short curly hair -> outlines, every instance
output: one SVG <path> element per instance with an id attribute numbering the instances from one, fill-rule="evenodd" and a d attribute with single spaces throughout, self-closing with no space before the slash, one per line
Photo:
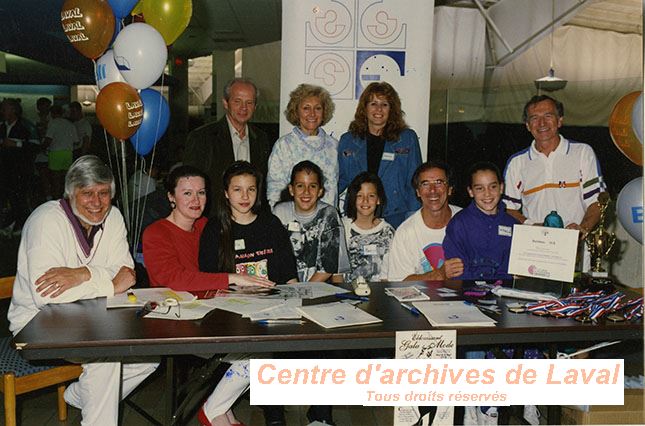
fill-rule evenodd
<path id="1" fill-rule="evenodd" d="M 286 118 L 292 125 L 296 126 L 300 125 L 298 112 L 298 108 L 303 100 L 309 97 L 317 97 L 320 101 L 323 107 L 323 116 L 321 126 L 329 122 L 333 116 L 335 105 L 328 91 L 325 89 L 319 86 L 304 83 L 297 86 L 290 94 L 290 98 L 288 104 L 284 113 Z"/>

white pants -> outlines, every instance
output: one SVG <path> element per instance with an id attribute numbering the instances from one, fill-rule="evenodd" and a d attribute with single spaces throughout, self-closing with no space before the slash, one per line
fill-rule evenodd
<path id="1" fill-rule="evenodd" d="M 120 400 L 126 397 L 146 378 L 157 369 L 159 363 L 135 363 L 123 364 L 119 362 L 99 362 L 82 364 L 83 371 L 78 380 L 67 387 L 64 396 L 66 402 L 82 411 L 82 425 L 103 426 L 118 425 L 118 408 Z M 121 390 L 121 398 L 118 397 Z M 123 383 L 121 388 L 121 377 Z"/>
<path id="2" fill-rule="evenodd" d="M 248 388 L 250 384 L 249 360 L 238 360 L 236 361 L 230 361 L 232 365 L 226 372 L 209 397 L 203 407 L 206 417 L 210 420 L 227 412 L 235 402 Z"/>

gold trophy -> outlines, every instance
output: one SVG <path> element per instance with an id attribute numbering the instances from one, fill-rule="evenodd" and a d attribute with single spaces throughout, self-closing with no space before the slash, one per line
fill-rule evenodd
<path id="1" fill-rule="evenodd" d="M 591 275 L 592 278 L 608 278 L 608 273 L 602 266 L 602 259 L 609 254 L 616 241 L 616 235 L 612 232 L 608 232 L 605 226 L 606 211 L 610 201 L 609 193 L 603 192 L 598 195 L 598 201 L 600 209 L 600 218 L 598 223 L 594 229 L 584 238 L 592 260 Z"/>

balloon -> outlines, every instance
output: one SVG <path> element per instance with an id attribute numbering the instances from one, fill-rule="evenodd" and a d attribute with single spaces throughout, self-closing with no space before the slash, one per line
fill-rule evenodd
<path id="1" fill-rule="evenodd" d="M 96 114 L 103 127 L 113 136 L 119 139 L 127 139 L 135 133 L 141 124 L 143 115 L 143 103 L 137 91 L 127 84 L 122 82 L 114 82 L 105 86 L 99 93 L 96 100 Z"/>
<path id="2" fill-rule="evenodd" d="M 643 144 L 639 142 L 632 128 L 632 111 L 634 103 L 639 96 L 641 92 L 633 92 L 622 97 L 614 107 L 609 118 L 609 128 L 611 137 L 614 143 L 621 152 L 631 161 L 639 166 L 643 166 Z"/>
<path id="3" fill-rule="evenodd" d="M 643 178 L 639 177 L 626 184 L 618 195 L 616 206 L 618 219 L 629 235 L 642 244 L 643 220 L 643 195 L 642 197 Z"/>
<path id="4" fill-rule="evenodd" d="M 112 49 L 108 49 L 96 62 L 96 68 L 95 72 L 96 82 L 99 90 L 101 90 L 110 83 L 117 82 L 125 82 L 125 80 L 119 71 L 114 60 L 114 54 Z"/>
<path id="5" fill-rule="evenodd" d="M 115 62 L 124 79 L 133 87 L 137 89 L 143 89 L 152 85 L 162 74 L 166 64 L 168 52 L 163 38 L 156 29 L 145 23 L 133 23 L 123 28 L 117 37 L 113 46 Z"/>
<path id="6" fill-rule="evenodd" d="M 189 24 L 192 14 L 192 0 L 142 0 L 143 4 L 142 11 L 145 18 L 146 22 L 156 28 L 162 35 L 167 45 L 172 44 L 181 34 Z"/>
<path id="7" fill-rule="evenodd" d="M 146 155 L 151 152 L 154 146 L 163 135 L 167 129 L 169 124 L 170 113 L 169 106 L 166 100 L 158 91 L 151 89 L 145 89 L 140 92 L 140 96 L 143 103 L 144 113 L 142 122 L 139 128 L 130 139 L 136 152 L 141 155 Z"/>
<path id="8" fill-rule="evenodd" d="M 635 134 L 641 144 L 643 144 L 643 92 L 641 92 L 636 101 L 633 107 L 631 116 L 632 122 L 632 127 Z"/>
<path id="9" fill-rule="evenodd" d="M 133 16 L 137 15 L 142 14 L 143 0 L 140 0 L 134 7 L 131 12 L 132 17 Z"/>
<path id="10" fill-rule="evenodd" d="M 136 4 L 137 4 L 138 0 L 108 0 L 109 3 L 116 18 L 121 19 L 128 15 L 133 9 Z"/>
<path id="11" fill-rule="evenodd" d="M 61 23 L 65 34 L 74 47 L 82 54 L 91 59 L 98 58 L 108 47 L 113 35 L 115 27 L 115 19 L 109 4 L 104 0 L 66 0 L 63 4 L 61 11 Z"/>

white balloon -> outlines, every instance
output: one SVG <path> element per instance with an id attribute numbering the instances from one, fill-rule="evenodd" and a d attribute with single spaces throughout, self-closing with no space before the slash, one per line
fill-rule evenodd
<path id="1" fill-rule="evenodd" d="M 627 232 L 642 245 L 643 221 L 643 198 L 642 194 L 643 184 L 643 178 L 639 177 L 626 184 L 618 195 L 616 206 L 618 219 Z"/>
<path id="2" fill-rule="evenodd" d="M 632 121 L 632 126 L 633 130 L 639 141 L 643 144 L 643 92 L 641 92 L 634 105 L 632 109 L 632 113 L 631 117 Z"/>
<path id="3" fill-rule="evenodd" d="M 112 49 L 108 49 L 96 62 L 96 68 L 95 72 L 96 82 L 99 90 L 113 82 L 125 82 L 125 80 L 119 71 L 114 60 L 114 54 Z"/>
<path id="4" fill-rule="evenodd" d="M 152 85 L 162 74 L 166 65 L 168 53 L 164 39 L 156 29 L 146 23 L 133 23 L 123 28 L 116 38 L 113 46 L 115 63 L 126 82 L 136 89 L 144 89 Z"/>

